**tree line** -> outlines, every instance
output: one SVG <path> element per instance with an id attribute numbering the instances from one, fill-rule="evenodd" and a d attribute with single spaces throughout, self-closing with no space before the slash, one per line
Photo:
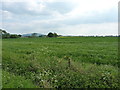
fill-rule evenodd
<path id="1" fill-rule="evenodd" d="M 18 38 L 22 36 L 23 35 L 11 34 L 4 30 L 0 29 L 0 36 L 2 36 L 2 38 Z"/>
<path id="2" fill-rule="evenodd" d="M 19 38 L 23 36 L 19 34 L 20 35 L 15 34 L 11 34 L 4 30 L 0 29 L 0 36 L 3 38 Z M 47 35 L 43 35 L 46 37 L 56 37 L 61 36 L 56 33 L 49 32 Z M 38 37 L 37 34 L 38 33 L 34 33 L 30 36 L 27 37 Z M 39 35 L 39 37 L 40 37 L 40 36 Z"/>

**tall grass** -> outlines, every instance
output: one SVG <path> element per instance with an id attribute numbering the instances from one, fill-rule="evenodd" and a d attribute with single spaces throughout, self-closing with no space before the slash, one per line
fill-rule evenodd
<path id="1" fill-rule="evenodd" d="M 117 53 L 118 49 L 117 37 L 64 37 L 60 38 L 30 38 L 8 39 L 3 39 L 3 57 L 2 55 L 3 61 L 2 60 L 3 66 L 3 86 L 4 88 L 8 87 L 13 88 L 21 88 L 25 87 L 26 88 L 28 87 L 33 88 L 37 87 L 50 88 L 99 88 L 118 88 L 119 86 L 118 68 L 117 65 L 118 61 L 118 57 Z"/>

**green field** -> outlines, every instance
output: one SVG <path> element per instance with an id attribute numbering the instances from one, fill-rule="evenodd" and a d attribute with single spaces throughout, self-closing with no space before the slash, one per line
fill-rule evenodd
<path id="1" fill-rule="evenodd" d="M 118 69 L 117 65 L 118 61 L 118 38 L 116 37 L 59 37 L 57 38 L 29 38 L 7 39 L 3 39 L 2 57 L 3 73 L 2 78 L 3 88 L 120 88 L 119 83 Z"/>

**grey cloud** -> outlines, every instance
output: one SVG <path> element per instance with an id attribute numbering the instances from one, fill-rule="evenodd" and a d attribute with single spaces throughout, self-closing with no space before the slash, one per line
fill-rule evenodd
<path id="1" fill-rule="evenodd" d="M 50 12 L 46 10 L 42 11 L 29 10 L 27 6 L 27 3 L 23 2 L 13 2 L 15 3 L 11 2 L 5 2 L 4 1 L 2 10 L 10 12 L 14 14 L 18 14 L 21 15 L 19 14 L 23 15 L 27 15 L 25 14 L 30 15 L 49 15 L 50 13 Z"/>
<path id="2" fill-rule="evenodd" d="M 98 12 L 91 12 L 91 14 L 87 16 L 82 16 L 81 18 L 81 16 L 73 18 L 70 18 L 65 20 L 60 23 L 62 23 L 70 25 L 83 24 L 96 23 L 100 23 L 113 22 L 117 22 L 118 20 L 118 13 L 116 9 L 112 8 L 111 9 L 105 12 L 101 13 L 100 14 L 98 10 Z"/>
<path id="3" fill-rule="evenodd" d="M 49 9 L 53 10 L 54 11 L 58 11 L 60 13 L 64 14 L 69 12 L 74 8 L 72 3 L 64 2 L 55 2 L 51 3 L 46 3 L 46 6 L 50 8 Z"/>
<path id="4" fill-rule="evenodd" d="M 45 7 L 42 11 L 38 10 L 38 11 L 33 10 L 29 10 L 27 4 L 27 2 L 3 2 L 3 8 L 1 8 L 5 11 L 12 12 L 10 13 L 17 14 L 26 15 L 24 14 L 33 15 L 37 15 L 35 16 L 39 15 L 37 16 L 42 15 L 47 15 L 48 16 L 54 14 L 54 12 L 62 13 L 63 14 L 68 12 L 72 10 L 72 8 L 73 8 L 71 4 L 69 4 L 66 2 L 67 3 L 63 2 L 51 2 L 53 3 L 47 2 L 41 3 L 42 4 L 46 5 L 45 6 Z M 39 3 L 35 3 L 39 5 L 40 3 L 40 1 Z"/>

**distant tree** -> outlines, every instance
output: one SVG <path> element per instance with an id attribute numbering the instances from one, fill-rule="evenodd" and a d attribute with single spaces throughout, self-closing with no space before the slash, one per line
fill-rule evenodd
<path id="1" fill-rule="evenodd" d="M 18 36 L 20 37 L 23 36 L 19 34 Z"/>
<path id="2" fill-rule="evenodd" d="M 2 38 L 17 38 L 21 37 L 21 35 L 13 34 L 11 34 L 7 32 L 4 30 L 0 29 L 0 36 L 2 36 Z"/>
<path id="3" fill-rule="evenodd" d="M 50 34 L 49 32 L 47 36 L 50 37 L 58 37 L 57 33 L 54 33 L 50 32 Z"/>
<path id="4" fill-rule="evenodd" d="M 37 33 L 32 33 L 32 37 L 36 37 L 37 35 Z"/>
<path id="5" fill-rule="evenodd" d="M 8 33 L 4 33 L 6 34 L 2 34 L 2 38 L 10 38 L 10 34 Z"/>
<path id="6" fill-rule="evenodd" d="M 54 35 L 51 31 L 50 34 L 49 32 L 47 36 L 50 37 L 54 37 Z"/>
<path id="7" fill-rule="evenodd" d="M 10 34 L 8 33 L 4 30 L 0 29 L 0 36 L 2 36 L 2 38 L 10 38 Z"/>
<path id="8" fill-rule="evenodd" d="M 44 37 L 41 35 L 39 35 L 39 37 Z"/>
<path id="9" fill-rule="evenodd" d="M 45 37 L 47 35 L 39 35 L 39 37 Z"/>
<path id="10" fill-rule="evenodd" d="M 4 34 L 8 33 L 4 30 L 0 29 L 0 33 Z"/>
<path id="11" fill-rule="evenodd" d="M 54 37 L 58 37 L 57 33 L 54 33 Z"/>
<path id="12" fill-rule="evenodd" d="M 9 38 L 19 38 L 19 35 L 15 34 L 13 34 L 9 36 L 11 37 Z"/>

